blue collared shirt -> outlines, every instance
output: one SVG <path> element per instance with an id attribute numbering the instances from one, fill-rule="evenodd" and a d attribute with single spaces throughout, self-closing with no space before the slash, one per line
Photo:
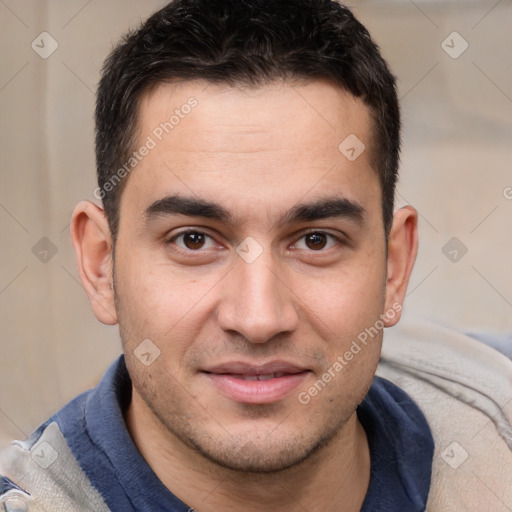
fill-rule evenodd
<path id="1" fill-rule="evenodd" d="M 131 382 L 122 355 L 107 371 L 98 386 L 74 399 L 49 420 L 57 422 L 68 445 L 93 487 L 97 489 L 112 512 L 189 512 L 190 508 L 165 487 L 142 457 L 128 432 L 123 415 L 131 400 Z M 366 432 L 369 444 L 371 460 L 371 476 L 368 490 L 361 512 L 419 512 L 425 510 L 430 484 L 434 444 L 427 421 L 418 407 L 406 393 L 390 382 L 379 377 L 375 377 L 369 392 L 357 410 L 358 417 Z"/>

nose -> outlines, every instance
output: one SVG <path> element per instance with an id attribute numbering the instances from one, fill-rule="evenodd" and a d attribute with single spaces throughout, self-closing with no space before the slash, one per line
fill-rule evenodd
<path id="1" fill-rule="evenodd" d="M 258 260 L 252 263 L 247 263 L 241 259 L 236 262 L 235 267 L 226 277 L 226 281 L 223 286 L 222 298 L 217 310 L 217 320 L 221 328 L 227 332 L 236 332 L 252 343 L 265 343 L 280 334 L 288 334 L 297 328 L 299 321 L 299 316 L 296 309 L 293 292 L 284 281 L 283 277 L 279 275 L 279 270 L 273 263 L 271 258 L 266 258 L 262 255 Z"/>

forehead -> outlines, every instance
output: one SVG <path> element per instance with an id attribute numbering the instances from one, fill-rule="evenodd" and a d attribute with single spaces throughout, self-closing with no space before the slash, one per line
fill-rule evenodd
<path id="1" fill-rule="evenodd" d="M 172 134 L 176 142 L 182 132 L 191 124 L 204 134 L 218 134 L 219 140 L 209 140 L 213 145 L 211 149 L 215 149 L 215 142 L 226 144 L 225 137 L 236 133 L 241 143 L 245 140 L 250 144 L 260 136 L 261 142 L 265 142 L 265 135 L 271 136 L 277 131 L 282 136 L 279 141 L 281 150 L 284 142 L 288 141 L 291 146 L 304 139 L 319 142 L 323 138 L 324 144 L 337 149 L 340 137 L 356 132 L 367 144 L 371 128 L 371 119 L 369 108 L 359 99 L 327 81 L 318 80 L 307 82 L 291 83 L 280 81 L 265 85 L 237 87 L 200 81 L 187 81 L 159 84 L 141 98 L 138 111 L 138 121 L 139 133 L 144 136 L 151 132 L 157 137 Z M 195 146 L 202 141 L 195 139 L 191 143 Z M 243 145 L 234 149 L 245 150 Z M 168 143 L 172 142 L 171 138 L 165 137 Z"/>
<path id="2" fill-rule="evenodd" d="M 124 195 L 130 189 L 138 191 L 130 197 L 143 209 L 144 205 L 166 195 L 178 193 L 194 194 L 205 198 L 222 200 L 228 208 L 234 197 L 250 199 L 252 206 L 264 206 L 266 202 L 283 203 L 288 197 L 290 205 L 306 194 L 313 196 L 329 192 L 355 199 L 361 203 L 362 195 L 379 195 L 378 177 L 371 165 L 371 118 L 369 109 L 363 102 L 328 82 L 320 81 L 297 84 L 278 82 L 262 86 L 241 88 L 195 81 L 159 85 L 141 98 L 139 106 L 136 150 L 146 146 L 151 147 L 131 172 Z"/>

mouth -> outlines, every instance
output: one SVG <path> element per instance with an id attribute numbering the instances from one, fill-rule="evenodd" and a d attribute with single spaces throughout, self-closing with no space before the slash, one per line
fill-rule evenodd
<path id="1" fill-rule="evenodd" d="M 283 361 L 273 361 L 263 364 L 257 365 L 240 362 L 230 362 L 200 371 L 208 380 L 222 395 L 236 402 L 248 404 L 267 404 L 277 402 L 287 396 L 306 379 L 311 370 Z"/>
<path id="2" fill-rule="evenodd" d="M 223 374 L 229 376 L 230 376 L 236 379 L 254 381 L 258 380 L 261 381 L 284 377 L 291 374 L 281 372 L 277 373 L 273 373 L 264 375 L 255 375 L 233 374 Z"/>

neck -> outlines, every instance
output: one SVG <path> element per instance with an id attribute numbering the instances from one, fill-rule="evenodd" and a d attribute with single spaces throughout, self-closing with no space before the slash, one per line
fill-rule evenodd
<path id="1" fill-rule="evenodd" d="M 220 466 L 206 459 L 196 451 L 184 444 L 165 428 L 158 419 L 148 410 L 146 405 L 134 390 L 132 401 L 126 415 L 126 423 L 136 445 L 144 458 L 156 475 L 169 490 L 186 504 L 202 512 L 235 511 L 258 512 L 281 509 L 291 512 L 315 511 L 330 512 L 353 512 L 360 511 L 368 487 L 370 476 L 370 454 L 365 432 L 358 420 L 355 412 L 331 441 L 298 465 L 278 472 L 261 474 L 237 472 Z"/>

